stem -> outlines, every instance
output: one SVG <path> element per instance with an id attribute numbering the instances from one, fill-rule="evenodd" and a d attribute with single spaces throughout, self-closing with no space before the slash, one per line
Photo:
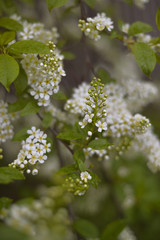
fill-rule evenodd
<path id="1" fill-rule="evenodd" d="M 62 140 L 58 138 L 56 138 L 58 134 L 58 132 L 53 128 L 49 127 L 50 132 L 51 131 L 55 138 L 56 139 L 62 143 L 63 143 L 63 145 L 71 152 L 72 156 L 74 153 L 73 149 L 72 149 L 67 145 L 69 144 L 67 144 Z M 37 115 L 41 121 L 43 120 L 42 116 L 38 113 L 37 114 Z"/>

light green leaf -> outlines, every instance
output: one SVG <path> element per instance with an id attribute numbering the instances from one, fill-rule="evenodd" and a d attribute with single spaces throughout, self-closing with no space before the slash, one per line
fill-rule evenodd
<path id="1" fill-rule="evenodd" d="M 36 103 L 35 101 L 32 101 L 28 102 L 24 108 L 22 110 L 20 114 L 21 116 L 25 116 L 38 113 L 40 109 L 40 108 Z"/>
<path id="2" fill-rule="evenodd" d="M 67 100 L 68 99 L 66 95 L 61 91 L 57 91 L 59 92 L 53 94 L 52 96 L 54 99 L 63 100 Z"/>
<path id="3" fill-rule="evenodd" d="M 23 27 L 20 23 L 15 20 L 5 17 L 1 17 L 3 18 L 0 18 L 0 27 L 3 27 L 10 30 L 17 31 L 23 31 Z"/>
<path id="4" fill-rule="evenodd" d="M 71 52 L 67 51 L 63 51 L 62 54 L 64 57 L 64 59 L 71 60 L 75 58 L 75 54 L 74 54 Z"/>
<path id="5" fill-rule="evenodd" d="M 53 117 L 51 113 L 50 112 L 46 112 L 43 119 L 42 124 L 42 125 L 44 128 L 48 128 L 50 125 L 53 119 Z"/>
<path id="6" fill-rule="evenodd" d="M 4 208 L 8 208 L 12 201 L 12 199 L 6 197 L 2 197 L 1 199 L 0 197 L 0 211 Z"/>
<path id="7" fill-rule="evenodd" d="M 151 47 L 144 43 L 135 43 L 134 45 L 133 52 L 135 56 L 137 62 L 142 71 L 148 76 L 150 76 L 151 72 L 154 70 L 156 63 L 156 57 L 154 52 Z"/>
<path id="8" fill-rule="evenodd" d="M 78 171 L 78 169 L 75 164 L 71 164 L 73 165 L 67 165 L 63 167 L 58 170 L 57 174 L 61 175 L 70 174 Z"/>
<path id="9" fill-rule="evenodd" d="M 28 79 L 26 74 L 24 70 L 21 66 L 20 64 L 20 69 L 19 74 L 15 81 L 14 80 L 14 85 L 16 89 L 17 94 L 19 95 L 23 93 L 26 88 L 28 84 Z"/>
<path id="10" fill-rule="evenodd" d="M 50 11 L 55 8 L 60 7 L 67 3 L 69 1 L 67 0 L 47 0 L 47 3 L 49 11 Z"/>
<path id="11" fill-rule="evenodd" d="M 10 167 L 0 167 L 0 183 L 3 184 L 7 184 L 13 181 L 14 180 L 16 180 L 25 179 L 24 175 L 18 170 L 14 168 Z"/>
<path id="12" fill-rule="evenodd" d="M 29 127 L 25 127 L 20 130 L 15 134 L 14 135 L 12 139 L 12 141 L 21 141 L 26 139 L 29 135 L 27 134 L 27 130 L 31 128 Z"/>
<path id="13" fill-rule="evenodd" d="M 0 81 L 7 90 L 8 92 L 9 90 L 10 84 L 15 80 L 19 73 L 19 66 L 15 59 L 12 57 L 6 54 L 1 54 L 0 57 Z"/>
<path id="14" fill-rule="evenodd" d="M 29 240 L 30 238 L 30 236 L 28 236 L 24 233 L 17 230 L 8 226 L 0 224 L 0 235 L 2 240 L 23 240 L 21 239 L 25 240 Z"/>
<path id="15" fill-rule="evenodd" d="M 159 30 L 160 32 L 160 10 L 158 9 L 157 8 L 156 19 L 156 23 L 157 27 Z"/>
<path id="16" fill-rule="evenodd" d="M 89 7 L 94 8 L 96 3 L 96 0 L 84 0 L 84 1 Z"/>
<path id="17" fill-rule="evenodd" d="M 4 32 L 4 33 L 0 35 L 0 44 L 1 46 L 6 45 L 10 42 L 14 40 L 16 36 L 16 33 L 13 31 L 6 31 L 8 32 Z"/>
<path id="18" fill-rule="evenodd" d="M 134 22 L 129 28 L 128 33 L 129 36 L 132 36 L 140 33 L 144 33 L 148 32 L 153 31 L 153 30 L 152 26 L 143 22 L 137 21 L 138 22 Z"/>
<path id="19" fill-rule="evenodd" d="M 100 240 L 115 240 L 124 228 L 126 225 L 126 221 L 122 219 L 123 220 L 119 220 L 112 222 L 109 224 L 107 226 L 104 230 L 101 236 Z"/>
<path id="20" fill-rule="evenodd" d="M 90 181 L 91 186 L 92 185 L 96 188 L 97 188 L 100 181 L 99 177 L 93 172 L 90 171 L 89 173 L 92 177 Z"/>
<path id="21" fill-rule="evenodd" d="M 98 138 L 100 139 L 95 139 L 91 141 L 88 145 L 88 147 L 92 148 L 93 149 L 99 150 L 104 149 L 108 146 L 108 143 L 106 139 L 102 139 Z"/>
<path id="22" fill-rule="evenodd" d="M 17 54 L 26 53 L 45 54 L 49 54 L 50 52 L 49 47 L 45 44 L 41 42 L 33 40 L 21 40 L 23 41 L 19 41 L 14 43 L 7 48 L 7 49 L 10 53 Z"/>
<path id="23" fill-rule="evenodd" d="M 81 235 L 86 238 L 98 238 L 99 236 L 99 231 L 96 225 L 89 221 L 84 219 L 80 219 L 76 220 L 73 224 L 73 228 Z"/>

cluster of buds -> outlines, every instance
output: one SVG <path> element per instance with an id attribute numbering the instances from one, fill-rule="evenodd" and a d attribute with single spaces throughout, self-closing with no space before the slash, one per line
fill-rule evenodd
<path id="1" fill-rule="evenodd" d="M 79 176 L 78 176 L 75 174 L 74 174 L 70 176 L 65 178 L 65 181 L 64 186 L 67 190 L 68 191 L 74 193 L 74 195 L 76 195 L 80 196 L 84 195 L 89 186 L 89 182 L 92 178 L 90 174 L 86 171 L 85 172 L 81 172 Z"/>
<path id="2" fill-rule="evenodd" d="M 113 24 L 112 20 L 108 17 L 107 18 L 105 13 L 99 13 L 93 18 L 89 17 L 88 19 L 87 17 L 87 21 L 83 20 L 80 19 L 79 21 L 79 25 L 78 25 L 85 34 L 87 36 L 92 39 L 96 40 L 96 41 L 100 39 L 100 37 L 99 32 L 103 31 L 104 29 L 108 29 L 106 30 L 111 31 L 113 28 Z"/>
<path id="3" fill-rule="evenodd" d="M 27 132 L 29 135 L 29 137 L 24 141 L 22 141 L 22 148 L 19 153 L 17 159 L 13 161 L 14 162 L 8 165 L 11 166 L 11 167 L 20 169 L 23 173 L 26 169 L 26 171 L 29 175 L 31 172 L 33 176 L 34 175 L 38 174 L 38 169 L 37 169 L 39 164 L 43 164 L 47 159 L 47 157 L 46 153 L 49 152 L 50 152 L 50 148 L 51 144 L 46 142 L 48 141 L 45 139 L 47 138 L 47 134 L 43 134 L 45 133 L 39 129 L 37 129 L 34 127 L 32 127 L 30 131 L 29 129 Z"/>
<path id="4" fill-rule="evenodd" d="M 94 78 L 91 82 L 91 86 L 88 91 L 88 97 L 86 97 L 86 106 L 84 109 L 85 115 L 82 122 L 79 122 L 79 123 L 82 129 L 83 128 L 89 123 L 93 123 L 92 124 L 90 131 L 88 131 L 88 135 L 91 136 L 95 128 L 95 125 L 98 129 L 98 132 L 102 132 L 103 130 L 107 130 L 107 124 L 105 119 L 106 117 L 106 102 L 107 96 L 103 91 L 104 84 L 102 84 L 100 79 Z"/>

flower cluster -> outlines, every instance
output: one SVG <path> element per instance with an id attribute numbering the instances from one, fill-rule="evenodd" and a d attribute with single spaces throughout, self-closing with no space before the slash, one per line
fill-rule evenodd
<path id="1" fill-rule="evenodd" d="M 32 173 L 32 175 L 34 175 L 38 174 L 38 164 L 42 164 L 47 160 L 47 156 L 46 154 L 52 150 L 50 150 L 51 144 L 46 142 L 48 141 L 46 140 L 47 136 L 43 131 L 40 131 L 40 129 L 35 129 L 37 128 L 33 127 L 31 129 L 26 132 L 30 135 L 29 136 L 25 141 L 22 141 L 22 148 L 19 153 L 17 159 L 15 160 L 10 164 L 8 165 L 14 168 L 19 168 L 22 172 L 23 170 L 24 173 L 25 169 L 28 174 Z"/>
<path id="2" fill-rule="evenodd" d="M 83 83 L 78 89 L 74 90 L 73 98 L 69 99 L 66 104 L 64 108 L 74 115 L 79 115 L 80 118 L 83 117 L 83 120 L 79 122 L 81 128 L 85 128 L 87 124 L 88 134 L 88 138 L 96 137 L 95 133 L 98 132 L 102 134 L 101 136 L 105 138 L 110 138 L 110 143 L 105 149 L 95 150 L 87 147 L 84 151 L 86 156 L 91 156 L 96 153 L 100 158 L 105 157 L 107 160 L 109 155 L 114 151 L 118 156 L 122 154 L 122 152 L 126 151 L 130 145 L 131 140 L 138 134 L 143 134 L 147 129 L 151 125 L 149 121 L 146 117 L 139 114 L 132 115 L 128 108 L 127 97 L 129 100 L 129 90 L 128 92 L 119 84 L 114 83 L 110 83 L 106 85 L 101 84 L 100 80 L 95 78 L 91 83 L 91 88 L 88 84 Z M 144 96 L 141 98 L 144 99 Z"/>
<path id="3" fill-rule="evenodd" d="M 122 231 L 118 237 L 118 240 L 136 240 L 137 239 L 134 234 L 129 227 L 125 227 L 123 231 Z"/>
<path id="4" fill-rule="evenodd" d="M 2 100 L 0 100 L 0 143 L 2 143 L 9 139 L 11 139 L 13 136 L 13 127 L 11 122 L 15 120 L 17 115 L 13 113 L 12 115 L 12 113 L 8 113 L 8 104 L 6 103 Z"/>
<path id="5" fill-rule="evenodd" d="M 136 136 L 134 143 L 133 141 L 133 146 L 134 150 L 135 150 L 144 154 L 149 161 L 148 162 L 148 166 L 153 172 L 157 172 L 155 171 L 160 170 L 160 142 L 157 136 L 153 133 L 151 128 L 143 134 Z"/>
<path id="6" fill-rule="evenodd" d="M 63 62 L 62 64 L 63 57 L 60 53 L 56 48 L 54 44 L 50 41 L 48 45 L 50 49 L 50 54 L 47 54 L 39 57 L 41 58 L 39 60 L 36 55 L 32 54 L 30 55 L 26 55 L 22 61 L 22 65 L 28 76 L 28 81 L 30 86 L 31 86 L 30 93 L 37 101 L 38 99 L 38 105 L 41 106 L 48 106 L 50 103 L 50 98 L 53 93 L 57 93 L 59 89 L 59 85 L 62 76 L 65 76 L 65 72 L 63 69 Z"/>
<path id="7" fill-rule="evenodd" d="M 56 28 L 55 27 L 50 30 L 52 31 L 44 29 L 44 24 L 40 23 L 30 23 L 26 20 L 24 20 L 20 17 L 15 14 L 10 17 L 15 20 L 16 20 L 22 24 L 23 26 L 23 31 L 19 32 L 18 32 L 17 36 L 18 40 L 28 40 L 32 39 L 35 40 L 40 41 L 47 44 L 48 42 L 49 41 L 53 41 L 55 44 L 57 41 L 57 37 L 58 39 L 59 35 Z"/>
<path id="8" fill-rule="evenodd" d="M 75 175 L 77 174 L 73 174 L 70 176 L 65 178 L 64 186 L 67 190 L 68 191 L 74 193 L 74 195 L 80 195 L 78 196 L 84 195 L 89 186 L 89 182 L 92 178 L 90 174 L 86 171 L 85 172 L 81 172 L 80 175 L 80 176 Z"/>
<path id="9" fill-rule="evenodd" d="M 85 35 L 90 37 L 92 39 L 96 40 L 96 41 L 100 39 L 99 31 L 100 32 L 104 30 L 104 29 L 108 29 L 106 30 L 111 31 L 113 28 L 113 24 L 112 20 L 108 17 L 107 18 L 105 13 L 99 13 L 93 18 L 89 17 L 88 16 L 87 21 L 79 19 L 79 24 L 78 26 L 82 29 L 80 30 L 84 31 Z"/>
<path id="10" fill-rule="evenodd" d="M 19 205 L 14 203 L 9 208 L 6 213 L 6 217 L 4 219 L 5 223 L 10 226 L 18 230 L 28 234 L 30 239 L 36 240 L 37 239 L 45 239 L 49 240 L 53 239 L 53 235 L 58 239 L 64 239 L 68 240 L 73 239 L 72 234 L 69 229 L 69 223 L 68 219 L 69 219 L 67 211 L 64 206 L 70 202 L 69 197 L 65 194 L 61 187 L 57 186 L 52 187 L 40 189 L 40 198 L 30 201 L 29 203 L 25 201 Z"/>

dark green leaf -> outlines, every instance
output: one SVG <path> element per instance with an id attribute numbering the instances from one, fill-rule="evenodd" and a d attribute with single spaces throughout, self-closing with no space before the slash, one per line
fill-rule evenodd
<path id="1" fill-rule="evenodd" d="M 88 147 L 89 147 L 93 149 L 99 150 L 104 149 L 108 146 L 108 143 L 106 139 L 94 139 L 96 140 L 92 140 L 88 145 Z"/>
<path id="2" fill-rule="evenodd" d="M 0 0 L 0 14 L 4 13 L 3 12 L 7 14 L 8 15 L 14 14 L 17 10 L 17 7 L 15 1 L 11 0 Z"/>
<path id="3" fill-rule="evenodd" d="M 62 53 L 64 57 L 64 59 L 71 60 L 75 58 L 75 55 L 71 52 L 67 51 L 63 51 Z"/>
<path id="4" fill-rule="evenodd" d="M 84 165 L 85 157 L 83 150 L 78 147 L 76 147 L 74 151 L 73 158 L 78 167 L 81 172 L 82 170 L 82 172 L 86 170 L 85 163 Z"/>
<path id="5" fill-rule="evenodd" d="M 80 134 L 77 132 L 73 130 L 72 131 L 69 127 L 69 129 L 66 129 L 66 131 L 58 134 L 57 138 L 59 138 L 65 140 L 70 140 L 68 141 L 72 140 L 75 140 L 81 138 L 81 134 Z"/>
<path id="6" fill-rule="evenodd" d="M 90 171 L 89 173 L 92 177 L 90 181 L 91 186 L 92 185 L 96 188 L 97 188 L 100 181 L 100 180 L 97 175 L 93 172 Z"/>
<path id="7" fill-rule="evenodd" d="M 16 33 L 13 31 L 6 31 L 8 32 L 4 32 L 4 33 L 0 35 L 0 44 L 1 46 L 6 45 L 10 42 L 14 40 L 16 36 Z"/>
<path id="8" fill-rule="evenodd" d="M 23 128 L 16 133 L 13 137 L 12 141 L 20 141 L 24 140 L 28 137 L 27 130 L 31 128 L 30 127 L 26 127 L 24 128 Z"/>
<path id="9" fill-rule="evenodd" d="M 115 240 L 124 228 L 126 225 L 126 221 L 124 220 L 119 220 L 112 222 L 109 224 L 107 226 L 104 230 L 101 236 L 100 240 Z"/>
<path id="10" fill-rule="evenodd" d="M 44 128 L 48 128 L 50 125 L 53 119 L 52 114 L 50 112 L 46 112 L 43 119 L 42 124 L 42 125 Z"/>
<path id="11" fill-rule="evenodd" d="M 26 234 L 14 229 L 15 228 L 8 227 L 10 226 L 2 225 L 1 223 L 0 228 L 0 235 L 2 240 L 23 240 L 21 239 L 25 240 L 29 240 L 30 238 L 31 237 L 26 235 Z"/>
<path id="12" fill-rule="evenodd" d="M 160 10 L 158 9 L 157 8 L 156 19 L 156 24 L 160 32 Z"/>
<path id="13" fill-rule="evenodd" d="M 107 84 L 111 82 L 115 82 L 115 80 L 111 78 L 109 73 L 103 68 L 99 68 L 97 73 L 99 78 L 100 78 L 103 84 Z"/>
<path id="14" fill-rule="evenodd" d="M 5 17 L 1 17 L 3 18 L 0 18 L 0 27 L 3 27 L 10 30 L 17 31 L 23 31 L 23 27 L 20 23 L 15 20 Z"/>
<path id="15" fill-rule="evenodd" d="M 160 65 L 160 55 L 156 54 L 156 60 L 159 65 Z"/>
<path id="16" fill-rule="evenodd" d="M 25 107 L 28 102 L 28 99 L 23 98 L 19 98 L 15 103 L 9 105 L 8 110 L 10 112 L 15 112 L 19 111 Z"/>
<path id="17" fill-rule="evenodd" d="M 84 0 L 84 1 L 89 7 L 94 8 L 96 3 L 96 0 Z"/>
<path id="18" fill-rule="evenodd" d="M 98 238 L 99 236 L 99 231 L 96 225 L 89 221 L 84 219 L 80 219 L 76 220 L 73 224 L 73 228 L 80 234 L 84 237 L 87 238 Z M 107 238 L 106 240 L 108 240 Z"/>
<path id="19" fill-rule="evenodd" d="M 40 108 L 36 103 L 35 101 L 32 101 L 28 102 L 24 108 L 22 110 L 20 114 L 21 116 L 25 116 L 38 113 L 40 109 Z"/>
<path id="20" fill-rule="evenodd" d="M 128 33 L 129 36 L 132 36 L 140 33 L 144 33 L 148 32 L 153 31 L 153 30 L 152 26 L 143 22 L 137 21 L 138 22 L 134 22 L 129 28 Z"/>
<path id="21" fill-rule="evenodd" d="M 14 180 L 25 179 L 23 174 L 18 170 L 14 168 L 10 167 L 0 167 L 0 183 L 3 184 L 7 184 L 13 181 Z"/>
<path id="22" fill-rule="evenodd" d="M 0 211 L 4 208 L 8 208 L 12 201 L 12 199 L 6 197 L 2 197 L 1 199 L 0 197 Z"/>
<path id="23" fill-rule="evenodd" d="M 63 167 L 58 170 L 57 174 L 61 175 L 70 174 L 76 172 L 78 170 L 76 166 L 74 165 L 76 164 L 71 164 L 73 165 L 68 165 Z"/>
<path id="24" fill-rule="evenodd" d="M 12 57 L 6 54 L 1 54 L 0 57 L 0 81 L 7 90 L 8 92 L 9 90 L 10 84 L 15 80 L 19 73 L 19 66 L 15 59 Z"/>
<path id="25" fill-rule="evenodd" d="M 17 54 L 26 53 L 45 54 L 49 54 L 50 52 L 49 47 L 45 44 L 41 42 L 33 40 L 21 40 L 23 41 L 19 41 L 14 43 L 7 48 L 10 53 Z"/>
<path id="26" fill-rule="evenodd" d="M 144 43 L 135 43 L 134 45 L 133 52 L 135 56 L 137 62 L 142 71 L 148 76 L 150 76 L 151 72 L 154 70 L 156 63 L 156 57 L 154 52 L 151 47 Z"/>
<path id="27" fill-rule="evenodd" d="M 20 69 L 19 74 L 15 81 L 14 80 L 14 85 L 16 89 L 17 94 L 20 95 L 26 88 L 28 84 L 28 79 L 26 74 L 23 68 L 20 66 Z"/>
<path id="28" fill-rule="evenodd" d="M 63 6 L 64 4 L 68 2 L 68 0 L 47 0 L 47 3 L 49 11 L 50 11 L 55 8 Z"/>

